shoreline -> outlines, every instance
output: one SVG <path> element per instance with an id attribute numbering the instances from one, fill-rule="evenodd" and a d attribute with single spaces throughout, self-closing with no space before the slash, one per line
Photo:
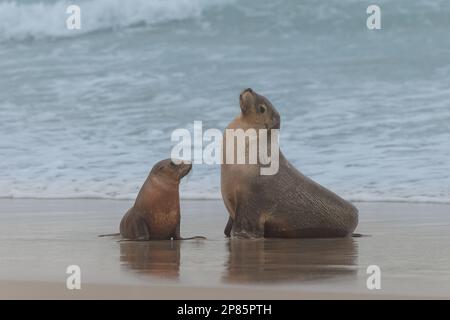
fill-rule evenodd
<path id="1" fill-rule="evenodd" d="M 92 196 L 93 197 L 85 196 L 81 196 L 79 197 L 75 196 L 71 197 L 67 196 L 36 197 L 30 196 L 28 197 L 0 196 L 0 201 L 5 200 L 14 200 L 19 201 L 24 200 L 49 201 L 47 200 L 56 201 L 63 200 L 67 201 L 74 200 L 86 200 L 93 201 L 91 200 L 114 201 L 135 201 L 135 196 L 131 197 L 122 197 L 114 198 L 110 197 Z M 437 201 L 431 200 L 408 200 L 400 198 L 396 198 L 388 199 L 385 198 L 381 199 L 353 199 L 350 197 L 344 197 L 344 199 L 350 202 L 355 204 L 362 203 L 377 204 L 375 203 L 395 204 L 428 205 L 426 204 L 435 205 L 450 205 L 450 199 L 448 200 Z M 222 197 L 186 197 L 180 196 L 180 201 L 222 201 Z"/>

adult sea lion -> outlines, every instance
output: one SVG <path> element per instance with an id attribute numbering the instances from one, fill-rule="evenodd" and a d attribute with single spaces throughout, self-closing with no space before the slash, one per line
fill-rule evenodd
<path id="1" fill-rule="evenodd" d="M 358 223 L 358 210 L 350 203 L 302 174 L 287 161 L 281 151 L 279 151 L 278 173 L 271 175 L 262 175 L 260 170 L 263 166 L 258 158 L 257 164 L 228 164 L 224 162 L 221 166 L 221 190 L 223 199 L 230 216 L 225 231 L 225 236 L 252 237 L 296 238 L 315 237 L 344 237 L 352 234 Z M 240 93 L 240 101 L 241 113 L 228 125 L 227 129 L 254 129 L 258 132 L 262 129 L 268 129 L 268 141 L 271 137 L 270 129 L 280 129 L 280 115 L 268 99 L 249 88 Z M 223 141 L 223 159 L 226 158 L 227 135 L 225 133 Z"/>
<path id="2" fill-rule="evenodd" d="M 164 240 L 169 239 L 182 240 L 201 238 L 205 237 L 180 238 L 180 213 L 179 186 L 180 180 L 190 172 L 193 164 L 180 162 L 176 164 L 170 159 L 166 159 L 155 164 L 144 184 L 140 190 L 134 205 L 125 215 L 122 219 L 120 225 L 120 235 L 124 238 L 132 240 Z"/>

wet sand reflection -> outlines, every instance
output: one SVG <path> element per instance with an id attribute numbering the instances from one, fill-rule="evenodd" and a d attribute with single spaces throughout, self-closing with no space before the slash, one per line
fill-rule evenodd
<path id="1" fill-rule="evenodd" d="M 223 278 L 224 282 L 241 283 L 303 281 L 328 279 L 337 277 L 356 276 L 356 269 L 358 250 L 356 241 L 350 237 L 340 239 L 272 239 L 258 240 L 230 239 L 228 243 L 229 255 L 226 271 Z"/>
<path id="2" fill-rule="evenodd" d="M 120 243 L 120 250 L 121 254 L 120 261 L 126 266 L 133 270 L 143 273 L 163 278 L 177 279 L 179 277 L 180 263 L 180 241 L 173 241 L 165 240 L 163 241 L 129 241 Z"/>

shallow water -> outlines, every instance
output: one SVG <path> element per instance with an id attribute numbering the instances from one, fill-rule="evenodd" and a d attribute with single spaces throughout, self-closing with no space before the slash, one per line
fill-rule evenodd
<path id="1" fill-rule="evenodd" d="M 367 275 L 366 270 L 369 265 L 378 265 L 381 269 L 381 293 L 415 296 L 450 296 L 450 257 L 446 245 L 450 239 L 449 205 L 421 205 L 374 203 L 357 203 L 361 218 L 357 232 L 370 236 L 361 238 L 339 239 L 278 239 L 252 240 L 226 239 L 222 235 L 227 215 L 221 201 L 184 201 L 182 205 L 182 236 L 205 235 L 208 240 L 180 241 L 118 242 L 118 238 L 98 238 L 97 235 L 116 231 L 122 214 L 130 205 L 129 201 L 81 200 L 1 200 L 0 231 L 0 280 L 57 281 L 64 285 L 67 275 L 65 271 L 68 265 L 80 265 L 82 272 L 82 283 L 101 283 L 116 284 L 188 286 L 203 287 L 264 285 L 269 287 L 296 290 L 323 290 L 329 292 L 368 292 L 366 285 Z"/>
<path id="2" fill-rule="evenodd" d="M 0 1 L 0 197 L 84 197 L 133 198 L 154 162 L 168 157 L 172 146 L 170 135 L 175 128 L 191 128 L 195 120 L 204 121 L 204 128 L 224 128 L 239 111 L 238 94 L 242 88 L 251 87 L 267 96 L 280 111 L 282 119 L 281 146 L 288 159 L 307 175 L 349 199 L 449 202 L 450 196 L 450 53 L 450 2 L 421 0 L 409 1 L 377 1 L 382 9 L 382 30 L 373 32 L 365 27 L 366 7 L 373 2 L 356 0 L 336 1 L 268 1 L 187 0 L 79 1 L 82 11 L 82 31 L 70 32 L 64 28 L 66 2 L 61 0 L 43 1 Z M 182 198 L 219 198 L 219 167 L 196 165 L 188 183 L 182 186 Z"/>

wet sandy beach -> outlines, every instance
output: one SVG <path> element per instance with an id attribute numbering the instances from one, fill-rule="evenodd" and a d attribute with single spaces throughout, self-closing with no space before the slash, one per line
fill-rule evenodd
<path id="1" fill-rule="evenodd" d="M 121 217 L 132 202 L 122 201 L 79 199 L 75 200 L 18 200 L 2 199 L 0 205 L 0 298 L 161 298 L 188 299 L 192 298 L 251 299 L 277 298 L 292 299 L 324 298 L 328 299 L 351 298 L 450 298 L 450 255 L 447 248 L 450 241 L 450 205 L 398 203 L 355 203 L 361 213 L 357 232 L 370 236 L 359 238 L 337 239 L 278 239 L 252 240 L 226 239 L 222 234 L 228 216 L 221 201 L 211 200 L 206 201 L 182 200 L 182 235 L 186 237 L 196 235 L 206 236 L 208 240 L 136 242 L 118 242 L 118 237 L 98 238 L 99 234 L 117 232 Z M 66 290 L 67 266 L 76 264 L 81 268 L 82 290 Z M 366 286 L 367 275 L 366 270 L 369 265 L 378 265 L 381 269 L 381 290 L 368 290 Z"/>

